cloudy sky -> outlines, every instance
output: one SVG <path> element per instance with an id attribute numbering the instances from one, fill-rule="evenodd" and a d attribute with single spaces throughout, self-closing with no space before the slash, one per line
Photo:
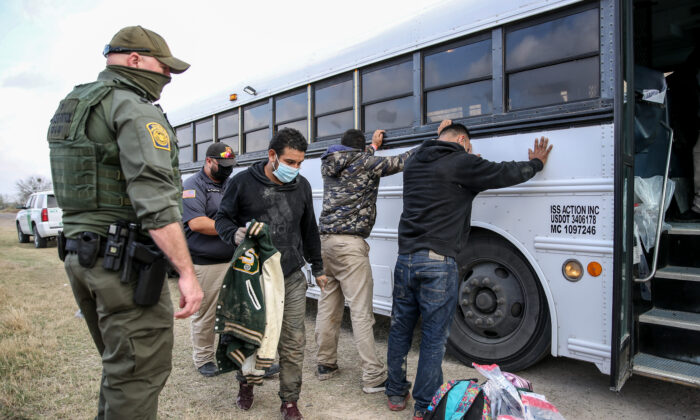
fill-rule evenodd
<path id="1" fill-rule="evenodd" d="M 319 59 L 374 35 L 397 23 L 414 17 L 443 0 L 356 0 L 345 2 L 322 0 L 273 1 L 259 0 L 253 1 L 71 0 L 1 0 L 0 9 L 0 193 L 14 197 L 16 181 L 31 175 L 50 176 L 46 129 L 58 103 L 75 84 L 93 81 L 104 66 L 103 47 L 121 27 L 140 24 L 163 35 L 174 54 L 193 65 L 185 74 L 175 76 L 173 82 L 165 88 L 160 103 L 167 111 L 215 94 L 251 77 L 265 77 Z"/>

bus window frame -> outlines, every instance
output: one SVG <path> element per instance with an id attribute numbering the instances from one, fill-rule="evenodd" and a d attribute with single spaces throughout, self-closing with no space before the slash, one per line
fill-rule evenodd
<path id="1" fill-rule="evenodd" d="M 359 102 L 359 117 L 361 130 L 366 133 L 368 132 L 366 128 L 365 107 L 377 104 L 415 96 L 415 88 L 413 78 L 411 78 L 411 88 L 404 93 L 389 95 L 391 96 L 377 98 L 367 101 L 364 100 L 362 90 L 364 82 L 362 77 L 367 73 L 371 73 L 376 71 L 380 71 L 387 68 L 400 65 L 407 63 L 411 63 L 412 67 L 412 72 L 416 72 L 413 56 L 416 51 L 412 52 L 361 68 L 358 68 L 359 72 L 358 88 Z M 386 131 L 402 130 L 420 125 L 421 120 L 416 120 L 414 115 L 410 125 L 386 129 Z M 422 61 L 421 63 L 421 71 L 422 69 Z"/>
<path id="2" fill-rule="evenodd" d="M 248 152 L 247 148 L 247 136 L 249 133 L 261 131 L 267 129 L 268 131 L 268 137 L 270 137 L 270 122 L 274 113 L 274 103 L 271 104 L 272 97 L 268 97 L 242 106 L 242 111 L 239 115 L 239 121 L 242 121 L 243 129 L 241 143 L 243 149 L 241 154 L 259 152 L 259 150 Z M 267 122 L 265 125 L 246 130 L 245 127 L 245 113 L 246 109 L 251 109 L 266 106 L 270 107 L 268 114 Z"/>
<path id="3" fill-rule="evenodd" d="M 309 93 L 307 87 L 303 86 L 298 88 L 275 95 L 274 96 L 274 130 L 273 134 L 279 132 L 279 126 L 302 121 L 306 121 L 306 128 L 308 132 L 308 126 L 309 114 L 308 109 Z M 304 108 L 305 116 L 284 120 L 277 120 L 278 111 L 278 106 L 277 102 L 282 99 L 303 94 L 305 95 Z M 304 138 L 309 138 L 309 132 Z"/>
<path id="4" fill-rule="evenodd" d="M 464 86 L 475 83 L 491 80 L 493 85 L 495 69 L 494 67 L 495 56 L 494 52 L 495 40 L 494 28 L 475 34 L 470 34 L 465 37 L 425 49 L 420 51 L 421 97 L 421 125 L 440 123 L 428 121 L 428 106 L 427 95 L 431 92 L 448 89 L 459 86 Z M 425 82 L 426 73 L 425 60 L 428 56 L 442 53 L 447 49 L 454 49 L 473 44 L 479 43 L 490 39 L 491 47 L 491 70 L 489 74 L 484 76 L 470 78 L 434 86 L 427 88 Z M 496 92 L 492 86 L 492 108 L 490 113 L 486 113 L 476 116 L 467 116 L 459 119 L 466 119 L 487 116 L 495 114 Z M 504 59 L 499 57 L 498 62 L 504 65 Z"/>
<path id="5" fill-rule="evenodd" d="M 353 75 L 353 70 L 318 81 L 312 84 L 312 96 L 310 99 L 312 104 L 313 114 L 311 126 L 313 133 L 313 138 L 310 132 L 309 135 L 310 142 L 317 142 L 341 137 L 342 132 L 325 136 L 318 136 L 318 118 L 324 117 L 330 115 L 343 113 L 349 111 L 353 111 L 353 128 L 354 126 L 354 115 L 356 111 L 354 97 L 351 95 L 351 106 L 336 109 L 320 113 L 316 112 L 317 106 L 316 96 L 317 90 L 322 89 L 350 81 L 354 92 L 355 88 L 355 83 Z"/>
<path id="6" fill-rule="evenodd" d="M 240 140 L 241 136 L 240 129 L 240 107 L 235 107 L 216 113 L 215 116 L 215 142 L 221 142 L 228 145 L 230 144 L 224 142 L 224 141 L 235 138 L 236 148 L 233 150 L 236 155 L 240 155 Z M 227 117 L 231 115 L 236 115 L 235 133 L 225 136 L 221 136 L 219 128 L 219 123 L 223 114 Z"/>
<path id="7" fill-rule="evenodd" d="M 215 140 L 215 134 L 216 126 L 215 115 L 212 116 L 195 120 L 193 124 L 194 150 L 193 148 L 194 156 L 194 162 L 202 162 L 205 158 L 206 150 L 204 150 L 202 154 L 204 156 L 199 156 L 199 151 L 200 145 L 208 143 L 214 144 Z M 210 133 L 211 137 L 208 137 L 203 140 L 198 140 L 197 136 L 198 130 L 197 128 L 200 124 L 208 122 L 207 121 L 211 124 L 211 129 Z"/>
<path id="8" fill-rule="evenodd" d="M 178 165 L 183 164 L 184 163 L 180 161 L 180 157 L 184 150 L 185 152 L 190 151 L 190 158 L 185 164 L 192 164 L 196 162 L 194 158 L 194 135 L 195 131 L 194 126 L 194 120 L 185 124 L 173 128 L 174 129 L 178 144 Z M 189 128 L 190 137 L 187 142 L 183 142 L 183 141 L 178 134 L 178 130 L 185 128 L 185 126 Z"/>
<path id="9" fill-rule="evenodd" d="M 509 114 L 516 112 L 590 101 L 603 99 L 603 81 L 601 51 L 601 1 L 588 2 L 533 18 L 528 18 L 512 24 L 502 25 L 502 49 L 501 64 L 503 73 L 504 113 Z M 507 69 L 507 37 L 509 33 L 578 14 L 590 10 L 596 10 L 598 15 L 597 21 L 598 35 L 598 43 L 596 51 L 576 55 L 519 67 Z M 593 98 L 586 98 L 573 101 L 559 102 L 516 108 L 511 108 L 509 104 L 510 90 L 509 76 L 514 74 L 581 60 L 598 57 L 598 87 L 597 96 Z"/>

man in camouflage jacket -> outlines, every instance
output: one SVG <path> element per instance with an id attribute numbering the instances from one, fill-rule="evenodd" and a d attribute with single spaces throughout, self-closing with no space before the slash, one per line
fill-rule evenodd
<path id="1" fill-rule="evenodd" d="M 315 337 L 318 345 L 317 360 L 317 377 L 321 380 L 327 380 L 338 372 L 337 351 L 340 324 L 345 300 L 349 302 L 354 339 L 362 361 L 363 391 L 367 393 L 383 392 L 387 376 L 386 367 L 377 357 L 372 327 L 374 323 L 373 308 L 373 282 L 369 258 L 369 246 L 365 240 L 370 234 L 376 219 L 376 203 L 380 178 L 401 172 L 407 159 L 413 150 L 394 156 L 384 157 L 374 156 L 374 152 L 381 146 L 385 130 L 374 131 L 371 145 L 365 148 L 365 137 L 361 131 L 352 129 L 345 132 L 339 145 L 332 145 L 322 157 L 321 171 L 324 179 L 324 196 L 319 228 L 321 234 L 322 254 L 325 272 L 328 282 L 319 300 Z"/>

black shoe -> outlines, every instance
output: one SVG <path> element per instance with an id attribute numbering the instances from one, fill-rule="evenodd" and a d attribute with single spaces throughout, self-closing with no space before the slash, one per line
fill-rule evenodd
<path id="1" fill-rule="evenodd" d="M 274 364 L 273 364 L 269 367 L 265 369 L 265 372 L 263 376 L 264 379 L 270 378 L 280 372 L 280 365 L 276 363 Z"/>
<path id="2" fill-rule="evenodd" d="M 692 209 L 690 209 L 685 212 L 677 216 L 676 216 L 675 220 L 681 222 L 700 222 L 700 213 L 697 212 Z"/>
<path id="3" fill-rule="evenodd" d="M 338 373 L 338 365 L 329 366 L 323 365 L 318 365 L 316 375 L 318 380 L 323 381 L 331 378 Z"/>
<path id="4" fill-rule="evenodd" d="M 203 365 L 198 368 L 199 373 L 206 377 L 212 377 L 217 375 L 218 373 L 218 369 L 214 363 L 212 362 L 207 362 L 207 363 Z"/>

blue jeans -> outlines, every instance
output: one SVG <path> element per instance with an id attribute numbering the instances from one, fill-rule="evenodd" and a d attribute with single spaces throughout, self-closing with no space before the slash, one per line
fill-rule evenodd
<path id="1" fill-rule="evenodd" d="M 411 385 L 406 379 L 407 355 L 410 348 L 414 329 L 419 317 L 422 316 L 421 340 L 419 358 L 413 394 L 415 409 L 426 410 L 435 392 L 443 382 L 442 370 L 441 366 L 457 299 L 458 289 L 458 269 L 454 258 L 441 256 L 428 250 L 421 250 L 410 254 L 399 255 L 394 274 L 393 303 L 387 355 L 388 375 L 385 392 L 389 396 L 403 396 L 407 394 Z"/>

